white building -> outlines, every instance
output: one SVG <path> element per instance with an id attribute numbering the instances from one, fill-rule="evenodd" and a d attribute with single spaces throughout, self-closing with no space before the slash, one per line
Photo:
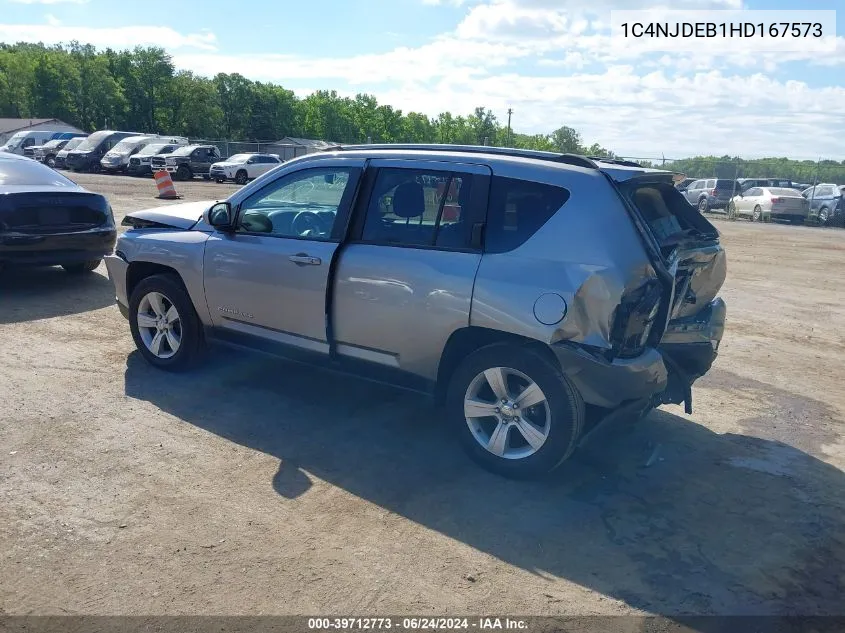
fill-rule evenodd
<path id="1" fill-rule="evenodd" d="M 0 118 L 0 145 L 5 144 L 8 139 L 13 135 L 19 132 L 41 130 L 48 131 L 78 133 L 84 133 L 84 131 L 58 119 L 30 118 L 23 119 L 5 118 Z"/>

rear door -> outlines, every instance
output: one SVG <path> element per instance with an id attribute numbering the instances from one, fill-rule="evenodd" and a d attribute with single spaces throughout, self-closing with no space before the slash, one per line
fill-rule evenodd
<path id="1" fill-rule="evenodd" d="M 339 355 L 402 370 L 429 380 L 435 379 L 441 352 L 452 332 L 468 325 L 474 280 L 481 259 L 480 231 L 476 230 L 477 242 L 473 243 L 473 227 L 483 222 L 491 170 L 485 165 L 421 160 L 380 159 L 370 161 L 366 186 L 360 198 L 349 241 L 338 258 L 332 309 L 332 325 Z"/>
<path id="2" fill-rule="evenodd" d="M 232 232 L 215 232 L 207 241 L 204 262 L 204 278 L 206 298 L 213 324 L 224 333 L 247 335 L 328 354 L 326 303 L 328 282 L 334 256 L 346 230 L 350 203 L 356 190 L 364 163 L 363 159 L 332 158 L 292 167 L 258 186 L 248 186 L 232 200 L 237 210 L 236 230 Z"/>

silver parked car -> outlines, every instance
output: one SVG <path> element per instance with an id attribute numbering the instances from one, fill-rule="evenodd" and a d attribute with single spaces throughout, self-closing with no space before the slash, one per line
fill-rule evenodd
<path id="1" fill-rule="evenodd" d="M 799 191 L 791 188 L 781 187 L 751 187 L 733 197 L 728 206 L 728 217 L 732 219 L 740 217 L 746 217 L 756 222 L 761 222 L 772 219 L 782 219 L 787 220 L 794 224 L 802 224 L 806 221 L 809 211 L 809 204 Z"/>
<path id="2" fill-rule="evenodd" d="M 468 453 L 489 469 L 513 477 L 547 472 L 567 458 L 588 431 L 608 419 L 640 415 L 663 403 L 684 403 L 691 412 L 691 385 L 712 366 L 722 337 L 726 308 L 717 294 L 726 276 L 726 261 L 717 230 L 673 186 L 673 173 L 569 155 L 471 146 L 371 145 L 345 148 L 297 158 L 251 182 L 223 202 L 189 203 L 130 213 L 123 223 L 129 226 L 107 263 L 119 305 L 142 357 L 161 369 L 182 370 L 199 360 L 205 340 L 231 343 L 344 369 L 356 374 L 428 392 L 444 405 Z"/>

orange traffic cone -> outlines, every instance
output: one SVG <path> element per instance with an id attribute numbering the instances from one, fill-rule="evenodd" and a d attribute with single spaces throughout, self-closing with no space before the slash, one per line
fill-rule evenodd
<path id="1" fill-rule="evenodd" d="M 166 170 L 160 170 L 154 174 L 154 176 L 158 192 L 157 198 L 162 199 L 180 199 L 182 196 L 177 195 L 171 176 Z"/>

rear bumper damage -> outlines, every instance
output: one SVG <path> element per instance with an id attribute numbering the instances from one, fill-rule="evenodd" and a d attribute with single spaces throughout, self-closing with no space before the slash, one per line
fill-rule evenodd
<path id="1" fill-rule="evenodd" d="M 717 355 L 725 326 L 726 306 L 722 298 L 717 298 L 693 316 L 671 321 L 657 349 L 649 347 L 637 357 L 609 360 L 602 354 L 581 346 L 563 342 L 551 346 L 564 372 L 581 394 L 586 403 L 609 409 L 613 409 L 633 401 L 650 400 L 655 404 L 684 403 L 688 414 L 692 411 L 691 387 L 694 382 L 709 370 Z"/>

